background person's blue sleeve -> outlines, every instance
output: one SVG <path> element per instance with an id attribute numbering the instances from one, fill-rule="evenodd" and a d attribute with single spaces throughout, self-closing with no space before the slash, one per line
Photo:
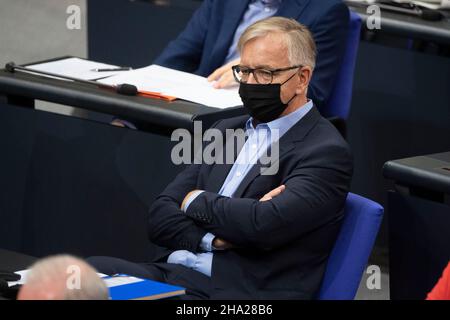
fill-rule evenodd
<path id="1" fill-rule="evenodd" d="M 321 112 L 323 107 L 326 104 L 334 88 L 335 82 L 337 78 L 347 43 L 347 38 L 349 26 L 349 11 L 346 5 L 342 3 L 338 3 L 328 10 L 323 12 L 317 21 L 310 29 L 316 42 L 317 52 L 316 65 L 311 82 L 308 89 L 308 97 L 312 99 Z"/>
<path id="2" fill-rule="evenodd" d="M 166 67 L 193 73 L 196 71 L 200 63 L 204 47 L 204 43 L 211 14 L 212 0 L 205 0 L 193 15 L 185 29 L 183 30 L 175 40 L 171 41 L 158 58 L 153 63 Z"/>

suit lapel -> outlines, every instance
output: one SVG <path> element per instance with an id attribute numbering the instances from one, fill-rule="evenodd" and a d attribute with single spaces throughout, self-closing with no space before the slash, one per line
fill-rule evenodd
<path id="1" fill-rule="evenodd" d="M 296 147 L 295 143 L 302 140 L 306 135 L 314 126 L 320 118 L 320 114 L 314 106 L 306 115 L 289 130 L 285 134 L 279 141 L 279 156 L 277 161 L 280 162 L 283 156 Z M 261 165 L 259 164 L 255 164 L 245 177 L 235 192 L 233 197 L 238 198 L 242 197 L 245 191 L 249 185 L 257 176 L 261 175 Z M 263 168 L 263 171 L 269 169 L 267 168 Z"/>
<path id="2" fill-rule="evenodd" d="M 232 164 L 215 164 L 212 168 L 209 176 L 206 183 L 205 190 L 211 192 L 218 193 L 224 182 L 228 174 L 232 167 Z M 227 158 L 223 158 L 221 159 L 225 159 Z"/>
<path id="3" fill-rule="evenodd" d="M 234 152 L 232 156 L 233 160 L 233 163 L 226 163 L 227 156 L 226 152 L 227 150 L 226 143 L 230 143 L 231 136 L 225 143 L 221 149 L 218 153 L 217 159 L 222 159 L 224 163 L 222 164 L 217 164 L 213 165 L 205 186 L 205 190 L 213 192 L 218 193 L 221 188 L 237 157 L 242 148 L 237 149 L 237 145 L 234 149 Z M 245 130 L 245 120 L 243 125 L 239 125 L 235 128 L 239 128 Z"/>
<path id="4" fill-rule="evenodd" d="M 307 5 L 310 1 L 311 0 L 283 0 L 281 4 L 279 9 L 276 14 L 277 16 L 292 17 L 292 13 L 296 13 L 297 17 L 296 18 L 300 17 L 300 16 Z"/>

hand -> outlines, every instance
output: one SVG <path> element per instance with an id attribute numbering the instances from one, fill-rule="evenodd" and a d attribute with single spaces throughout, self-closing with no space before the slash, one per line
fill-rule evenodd
<path id="1" fill-rule="evenodd" d="M 213 86 L 217 89 L 225 88 L 230 87 L 234 84 L 236 84 L 236 82 L 234 78 L 232 69 L 231 67 L 240 63 L 240 59 L 236 59 L 215 70 L 211 75 L 209 75 L 207 79 L 209 82 L 216 81 Z"/>
<path id="2" fill-rule="evenodd" d="M 285 185 L 282 185 L 278 187 L 265 194 L 260 200 L 261 201 L 266 201 L 270 200 L 274 197 L 275 197 L 282 193 L 285 189 Z"/>
<path id="3" fill-rule="evenodd" d="M 182 211 L 183 209 L 183 212 L 187 201 L 192 194 L 197 191 L 200 191 L 198 190 L 193 190 L 189 192 L 184 198 L 182 202 L 180 207 Z"/>
<path id="4" fill-rule="evenodd" d="M 228 249 L 233 248 L 233 245 L 226 241 L 220 238 L 216 237 L 217 238 L 214 238 L 212 245 L 215 249 L 221 250 L 225 250 Z"/>

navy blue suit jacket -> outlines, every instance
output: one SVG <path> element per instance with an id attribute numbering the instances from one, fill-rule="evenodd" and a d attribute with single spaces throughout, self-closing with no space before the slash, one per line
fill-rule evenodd
<path id="1" fill-rule="evenodd" d="M 254 165 L 231 198 L 220 196 L 218 192 L 233 164 L 191 164 L 175 178 L 155 201 L 150 209 L 149 222 L 149 237 L 152 242 L 171 250 L 188 250 L 192 252 L 200 252 L 199 245 L 206 232 L 210 232 L 237 246 L 233 249 L 213 252 L 212 279 L 212 299 L 309 299 L 314 298 L 320 286 L 328 257 L 336 240 L 342 218 L 342 213 L 352 174 L 352 159 L 347 144 L 333 126 L 314 107 L 279 140 L 279 171 L 273 175 L 260 175 L 261 165 Z M 228 128 L 244 128 L 248 115 L 219 121 L 215 127 L 223 132 Z M 186 194 L 195 189 L 205 190 L 190 205 L 185 213 L 179 208 Z M 269 201 L 259 202 L 261 196 L 282 184 L 287 187 L 281 194 Z M 233 156 L 235 160 L 239 151 L 235 149 Z M 218 154 L 219 158 L 226 159 L 227 155 Z"/>
<path id="2" fill-rule="evenodd" d="M 207 76 L 223 65 L 235 32 L 248 6 L 250 0 L 204 0 L 201 6 L 195 13 L 183 32 L 173 41 L 166 48 L 154 63 L 164 66 L 197 74 L 203 76 Z M 276 15 L 295 19 L 309 28 L 313 34 L 317 47 L 318 54 L 316 68 L 310 86 L 308 95 L 319 108 L 326 102 L 332 91 L 346 44 L 348 30 L 349 12 L 345 4 L 340 0 L 284 0 L 281 5 Z"/>

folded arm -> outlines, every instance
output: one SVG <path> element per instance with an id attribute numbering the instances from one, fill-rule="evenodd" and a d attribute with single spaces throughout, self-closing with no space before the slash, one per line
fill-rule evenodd
<path id="1" fill-rule="evenodd" d="M 155 244 L 176 250 L 184 249 L 193 252 L 198 250 L 201 240 L 207 232 L 196 224 L 193 220 L 186 216 L 180 208 L 183 196 L 196 187 L 198 172 L 201 166 L 197 165 L 191 165 L 177 176 L 175 179 L 154 202 L 150 209 L 149 214 L 148 228 L 149 238 Z"/>
<path id="2" fill-rule="evenodd" d="M 284 181 L 285 189 L 281 194 L 266 201 L 247 198 L 228 198 L 209 192 L 204 192 L 197 197 L 186 210 L 186 215 L 197 221 L 205 230 L 230 243 L 237 246 L 270 250 L 288 243 L 338 217 L 344 204 L 348 189 L 351 173 L 351 167 L 349 157 L 343 157 L 341 161 L 330 159 L 330 166 L 298 166 Z"/>
<path id="3" fill-rule="evenodd" d="M 181 208 L 186 195 L 191 191 L 197 189 L 198 179 L 201 167 L 201 165 L 195 164 L 191 164 L 180 173 L 176 177 L 156 199 L 149 210 L 148 231 L 149 239 L 155 244 L 174 250 L 187 250 L 193 252 L 202 251 L 202 239 L 208 232 L 200 226 L 192 219 L 185 215 Z M 220 119 L 210 127 L 215 128 L 220 122 Z"/>

